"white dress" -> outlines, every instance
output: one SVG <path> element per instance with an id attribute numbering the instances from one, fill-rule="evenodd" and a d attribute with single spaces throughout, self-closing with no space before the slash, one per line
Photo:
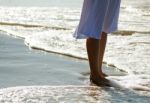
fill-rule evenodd
<path id="1" fill-rule="evenodd" d="M 76 39 L 80 39 L 91 38 L 100 39 L 101 37 L 101 33 L 103 32 L 110 33 L 117 30 L 118 28 L 118 21 L 120 8 L 120 4 L 121 0 L 84 0 L 81 16 L 79 24 L 77 28 L 76 29 L 75 33 L 73 35 Z"/>

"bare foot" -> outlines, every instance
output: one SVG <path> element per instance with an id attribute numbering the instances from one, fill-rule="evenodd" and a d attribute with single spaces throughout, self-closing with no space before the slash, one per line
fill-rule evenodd
<path id="1" fill-rule="evenodd" d="M 90 81 L 98 86 L 109 86 L 110 88 L 111 84 L 110 86 L 110 81 L 108 80 L 104 77 L 94 77 L 90 76 Z"/>
<path id="2" fill-rule="evenodd" d="M 104 78 L 108 76 L 108 75 L 102 72 L 99 73 L 99 74 L 101 78 Z"/>

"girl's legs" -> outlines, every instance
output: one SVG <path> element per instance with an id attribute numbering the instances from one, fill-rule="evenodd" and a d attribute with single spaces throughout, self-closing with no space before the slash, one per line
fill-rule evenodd
<path id="1" fill-rule="evenodd" d="M 104 77 L 107 76 L 106 74 L 102 72 L 102 67 L 103 59 L 105 51 L 105 49 L 107 41 L 107 33 L 103 32 L 102 31 L 102 35 L 100 40 L 99 41 L 99 68 L 100 72 L 99 70 L 100 74 L 102 74 Z"/>
<path id="2" fill-rule="evenodd" d="M 88 56 L 90 68 L 91 73 L 90 78 L 92 82 L 100 86 L 102 85 L 106 85 L 110 84 L 107 82 L 109 81 L 105 79 L 105 75 L 102 71 L 102 63 L 105 49 L 107 40 L 107 33 L 104 33 L 103 31 L 101 38 L 101 39 L 88 38 L 86 42 Z"/>

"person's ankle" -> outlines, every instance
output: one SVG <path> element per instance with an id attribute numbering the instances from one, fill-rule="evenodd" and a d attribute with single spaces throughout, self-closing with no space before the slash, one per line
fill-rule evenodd
<path id="1" fill-rule="evenodd" d="M 97 73 L 92 73 L 91 72 L 90 77 L 95 78 L 96 78 L 100 75 Z"/>
<path id="2" fill-rule="evenodd" d="M 92 75 L 91 73 L 90 78 L 90 79 L 94 79 L 95 80 L 100 79 L 100 76 L 98 75 Z"/>

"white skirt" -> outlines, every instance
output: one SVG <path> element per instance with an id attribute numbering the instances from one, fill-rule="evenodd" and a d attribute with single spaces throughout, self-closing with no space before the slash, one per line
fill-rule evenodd
<path id="1" fill-rule="evenodd" d="M 84 0 L 81 16 L 79 24 L 77 28 L 76 29 L 75 33 L 73 35 L 76 39 L 80 39 L 91 38 L 100 39 L 101 37 L 102 32 L 110 33 L 116 31 L 118 28 L 118 21 L 120 8 L 120 4 L 121 0 Z"/>

